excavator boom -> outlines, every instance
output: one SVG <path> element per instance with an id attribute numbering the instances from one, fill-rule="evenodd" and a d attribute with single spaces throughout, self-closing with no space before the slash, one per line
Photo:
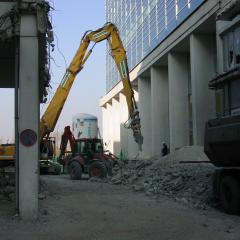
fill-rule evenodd
<path id="1" fill-rule="evenodd" d="M 83 67 L 85 63 L 90 55 L 95 44 L 104 40 L 108 41 L 112 56 L 120 74 L 123 85 L 123 92 L 126 98 L 129 114 L 129 124 L 128 128 L 131 128 L 133 131 L 133 135 L 135 140 L 139 145 L 140 151 L 143 140 L 141 133 L 141 128 L 138 108 L 134 97 L 134 93 L 132 89 L 129 77 L 129 71 L 127 62 L 126 53 L 121 40 L 117 29 L 115 25 L 111 23 L 106 23 L 103 27 L 95 31 L 89 31 L 85 33 L 82 39 L 79 47 L 62 80 L 60 85 L 57 90 L 47 109 L 41 119 L 40 126 L 40 133 L 41 139 L 48 136 L 54 129 L 58 119 L 76 76 Z M 93 47 L 89 51 L 88 49 L 89 45 L 92 41 L 94 43 Z"/>

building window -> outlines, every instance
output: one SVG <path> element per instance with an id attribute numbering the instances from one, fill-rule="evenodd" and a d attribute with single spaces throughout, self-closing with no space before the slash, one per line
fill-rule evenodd
<path id="1" fill-rule="evenodd" d="M 232 80 L 225 84 L 223 88 L 218 90 L 218 98 L 220 106 L 223 102 L 223 116 L 240 115 L 240 96 L 239 92 L 240 86 L 240 79 L 236 80 Z M 220 108 L 218 112 L 218 116 L 221 116 L 221 110 Z M 221 100 L 220 98 L 221 96 Z"/>
<path id="2" fill-rule="evenodd" d="M 236 81 L 232 81 L 230 84 L 229 91 L 230 89 L 230 105 L 231 115 L 239 115 L 240 113 L 240 96 L 239 92 L 240 88 L 240 80 L 234 80 Z"/>
<path id="3" fill-rule="evenodd" d="M 130 72 L 138 64 L 171 33 L 192 13 L 202 4 L 206 1 L 204 0 L 106 0 L 106 20 L 114 23 L 118 28 L 125 50 L 126 48 L 128 62 Z M 119 82 L 120 78 L 115 64 L 110 55 L 107 55 L 107 71 L 106 69 L 107 80 L 106 87 L 108 92 Z M 109 51 L 108 46 L 107 49 Z"/>
<path id="4" fill-rule="evenodd" d="M 224 61 L 224 71 L 228 71 L 232 69 L 238 65 L 240 65 L 240 26 L 238 26 L 222 35 L 223 43 Z"/>

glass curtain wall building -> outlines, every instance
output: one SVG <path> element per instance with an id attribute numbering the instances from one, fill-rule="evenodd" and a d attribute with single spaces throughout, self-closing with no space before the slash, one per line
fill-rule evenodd
<path id="1" fill-rule="evenodd" d="M 113 23 L 118 27 L 122 41 L 127 52 L 128 63 L 130 71 L 148 55 L 155 48 L 195 10 L 206 0 L 105 0 L 106 20 Z M 110 54 L 107 54 L 107 78 L 106 89 L 108 93 L 119 81 L 119 75 L 116 67 Z M 109 53 L 109 49 L 107 46 L 107 50 Z"/>

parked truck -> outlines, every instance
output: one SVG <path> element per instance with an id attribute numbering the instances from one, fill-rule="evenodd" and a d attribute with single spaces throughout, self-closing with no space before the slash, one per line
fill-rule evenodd
<path id="1" fill-rule="evenodd" d="M 229 1 L 225 8 L 221 9 L 217 17 L 218 21 L 217 30 L 217 46 L 218 56 L 217 60 L 218 72 L 217 76 L 212 79 L 209 83 L 209 88 L 214 90 L 216 94 L 217 110 L 217 118 L 209 120 L 206 124 L 205 133 L 205 140 L 204 149 L 206 154 L 210 160 L 217 168 L 213 177 L 213 188 L 215 196 L 219 199 L 223 209 L 228 213 L 235 214 L 240 214 L 240 0 L 236 1 Z"/>
<path id="2" fill-rule="evenodd" d="M 234 115 L 229 114 L 224 116 L 214 119 L 208 121 L 206 125 L 205 136 L 205 144 L 204 149 L 206 154 L 210 160 L 217 168 L 214 174 L 213 181 L 213 187 L 215 196 L 219 199 L 224 210 L 229 213 L 240 213 L 240 114 Z M 229 90 L 229 85 L 237 83 L 240 86 L 240 66 L 238 68 L 223 74 L 212 80 L 209 85 L 213 89 L 226 88 Z M 228 91 L 229 95 L 235 94 L 239 94 L 239 87 L 238 91 Z"/>

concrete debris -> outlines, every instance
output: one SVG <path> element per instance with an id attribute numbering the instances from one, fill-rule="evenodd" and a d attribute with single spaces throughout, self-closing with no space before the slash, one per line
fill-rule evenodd
<path id="1" fill-rule="evenodd" d="M 14 201 L 15 197 L 15 177 L 13 173 L 8 174 L 4 172 L 0 172 L 0 202 L 4 202 L 9 201 L 11 202 Z"/>
<path id="2" fill-rule="evenodd" d="M 156 160 L 134 160 L 123 163 L 123 161 L 113 169 L 113 176 L 111 180 L 111 184 L 119 184 L 130 185 L 134 191 L 138 192 L 139 191 L 145 192 L 146 195 L 151 196 L 156 196 L 160 197 L 162 195 L 173 198 L 175 200 L 199 209 L 205 209 L 212 205 L 212 181 L 211 176 L 215 169 L 215 167 L 210 163 L 205 163 L 209 160 L 204 153 L 202 147 L 195 146 L 193 147 L 185 147 L 178 150 L 174 153 Z"/>
<path id="3" fill-rule="evenodd" d="M 14 201 L 15 197 L 15 188 L 12 186 L 5 186 L 7 187 L 0 188 L 0 202 L 10 201 L 10 202 Z"/>
<path id="4" fill-rule="evenodd" d="M 13 174 L 7 174 L 3 172 L 0 172 L 0 188 L 8 186 L 14 186 L 15 184 L 15 175 Z"/>

